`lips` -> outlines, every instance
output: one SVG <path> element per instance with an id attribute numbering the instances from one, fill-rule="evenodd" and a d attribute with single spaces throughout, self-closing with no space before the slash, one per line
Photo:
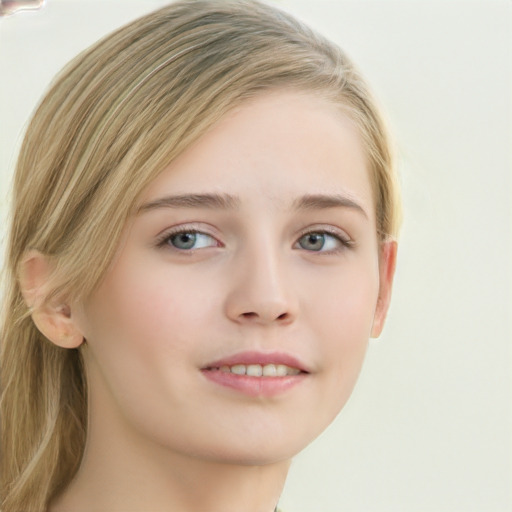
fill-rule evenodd
<path id="1" fill-rule="evenodd" d="M 238 365 L 242 365 L 246 366 L 257 365 L 264 367 L 268 365 L 282 365 L 299 370 L 300 372 L 309 373 L 309 372 L 305 365 L 295 357 L 289 354 L 280 352 L 264 353 L 253 351 L 239 353 L 210 363 L 203 369 L 210 369 L 226 367 L 231 367 Z"/>
<path id="2" fill-rule="evenodd" d="M 210 381 L 220 385 L 250 396 L 273 396 L 283 393 L 301 382 L 309 373 L 305 365 L 293 356 L 285 353 L 277 353 L 243 352 L 213 362 L 201 369 L 202 374 Z"/>

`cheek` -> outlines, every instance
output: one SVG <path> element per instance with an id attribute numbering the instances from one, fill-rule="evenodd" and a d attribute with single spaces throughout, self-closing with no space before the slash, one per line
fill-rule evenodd
<path id="1" fill-rule="evenodd" d="M 205 325 L 208 310 L 198 296 L 197 289 L 190 285 L 183 274 L 162 277 L 162 273 L 137 270 L 137 265 L 130 268 L 118 267 L 99 288 L 84 309 L 84 319 L 87 348 L 86 362 L 89 372 L 91 393 L 95 398 L 95 404 L 106 414 L 114 403 L 137 425 L 143 426 L 148 418 L 154 418 L 156 408 L 161 411 L 161 404 L 174 404 L 177 408 L 184 400 L 182 390 L 192 386 L 187 368 L 196 363 L 198 351 L 197 336 L 197 325 Z M 198 311 L 198 303 L 202 308 L 202 316 Z M 162 424 L 166 424 L 162 417 Z"/>
<path id="2" fill-rule="evenodd" d="M 368 342 L 378 297 L 379 283 L 378 264 L 377 260 L 368 258 L 368 260 L 356 260 L 326 277 L 323 286 L 316 286 L 316 292 L 309 302 L 306 313 L 316 318 L 319 329 L 323 332 L 324 339 L 328 340 L 326 347 L 334 351 L 341 346 L 348 349 L 352 346 Z"/>
<path id="3" fill-rule="evenodd" d="M 140 265 L 134 264 L 126 268 L 119 268 L 103 283 L 92 301 L 88 316 L 94 320 L 97 328 L 97 338 L 102 337 L 103 333 L 110 333 L 109 338 L 124 338 L 124 345 L 128 342 L 141 343 L 145 349 L 156 343 L 169 346 L 172 333 L 174 346 L 182 333 L 186 334 L 187 329 L 192 329 L 207 316 L 212 301 L 203 295 L 196 282 L 192 284 L 186 273 L 177 271 L 170 272 L 168 268 L 150 270 L 144 267 L 141 261 Z"/>
<path id="4" fill-rule="evenodd" d="M 378 266 L 374 262 L 370 265 L 355 265 L 341 271 L 325 285 L 326 293 L 316 293 L 310 302 L 308 310 L 309 324 L 316 326 L 321 365 L 321 377 L 326 390 L 322 396 L 323 404 L 318 404 L 327 412 L 329 421 L 338 413 L 348 399 L 361 370 L 369 340 L 378 294 Z"/>

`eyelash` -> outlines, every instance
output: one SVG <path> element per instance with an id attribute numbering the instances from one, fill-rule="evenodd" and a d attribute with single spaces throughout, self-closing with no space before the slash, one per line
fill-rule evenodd
<path id="1" fill-rule="evenodd" d="M 301 232 L 296 243 L 294 245 L 298 244 L 301 239 L 308 235 L 327 235 L 336 239 L 340 246 L 334 249 L 326 251 L 320 250 L 319 251 L 303 249 L 307 252 L 316 253 L 326 255 L 339 253 L 347 249 L 351 249 L 354 245 L 354 241 L 341 235 L 338 230 L 332 229 L 321 228 L 319 229 L 308 229 Z M 200 249 L 181 249 L 174 247 L 169 243 L 171 238 L 181 234 L 195 234 L 204 235 L 216 240 L 214 236 L 208 233 L 198 229 L 185 227 L 168 231 L 158 238 L 156 244 L 160 248 L 167 248 L 183 254 L 192 253 Z M 213 245 L 210 247 L 222 247 L 221 243 L 217 241 L 220 245 Z"/>
<path id="2" fill-rule="evenodd" d="M 161 248 L 168 248 L 176 251 L 182 253 L 191 253 L 199 249 L 181 249 L 172 246 L 169 242 L 171 238 L 181 234 L 195 234 L 204 235 L 216 240 L 214 236 L 208 233 L 198 229 L 192 228 L 185 228 L 178 228 L 165 232 L 162 236 L 157 239 L 157 246 Z"/>
<path id="3" fill-rule="evenodd" d="M 333 228 L 329 229 L 324 227 L 324 228 L 315 229 L 309 228 L 301 232 L 296 243 L 297 245 L 299 242 L 299 240 L 308 235 L 327 235 L 335 239 L 339 242 L 340 246 L 334 249 L 326 251 L 316 251 L 312 250 L 308 251 L 305 249 L 308 252 L 321 254 L 326 255 L 337 254 L 346 250 L 354 247 L 354 241 L 349 238 L 348 239 L 348 235 L 343 235 L 337 230 Z"/>

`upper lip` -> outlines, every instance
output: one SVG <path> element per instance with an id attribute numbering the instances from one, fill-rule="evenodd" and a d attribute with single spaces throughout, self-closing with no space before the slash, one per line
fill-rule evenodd
<path id="1" fill-rule="evenodd" d="M 215 368 L 219 368 L 223 366 L 232 366 L 240 364 L 245 365 L 257 364 L 263 366 L 270 364 L 279 364 L 284 365 L 301 370 L 302 372 L 309 373 L 308 369 L 296 356 L 281 352 L 270 352 L 244 351 L 212 362 L 203 367 L 203 369 Z"/>

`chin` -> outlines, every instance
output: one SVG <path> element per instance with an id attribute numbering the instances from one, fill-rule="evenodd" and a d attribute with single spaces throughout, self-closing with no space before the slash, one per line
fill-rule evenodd
<path id="1" fill-rule="evenodd" d="M 292 452 L 283 452 L 278 454 L 274 453 L 262 453 L 262 450 L 251 452 L 247 450 L 241 451 L 236 451 L 231 448 L 228 451 L 219 453 L 210 454 L 203 458 L 211 462 L 219 464 L 227 464 L 235 466 L 252 467 L 260 467 L 285 463 L 289 464 L 291 460 L 300 450 Z"/>
<path id="2" fill-rule="evenodd" d="M 310 433 L 286 432 L 275 432 L 268 430 L 263 436 L 252 436 L 246 432 L 238 436 L 233 435 L 224 441 L 211 444 L 211 450 L 205 447 L 197 452 L 197 456 L 208 459 L 212 462 L 245 466 L 262 466 L 289 462 L 321 433 L 317 431 L 314 436 Z"/>

